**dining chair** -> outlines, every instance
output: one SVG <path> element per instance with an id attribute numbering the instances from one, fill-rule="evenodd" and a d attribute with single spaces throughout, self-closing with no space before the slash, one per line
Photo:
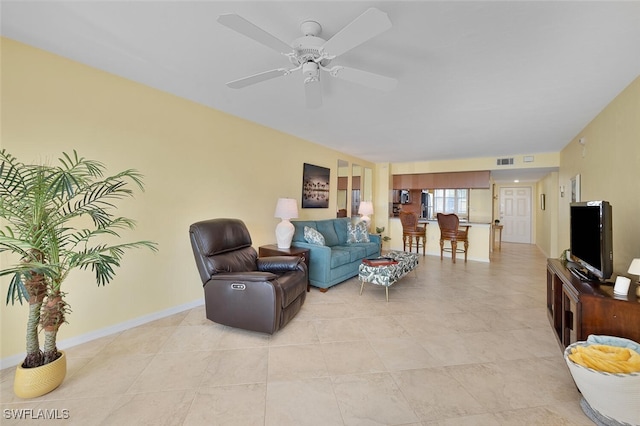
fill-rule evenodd
<path id="1" fill-rule="evenodd" d="M 425 255 L 426 239 L 426 224 L 418 224 L 418 215 L 413 212 L 400 212 L 399 215 L 403 230 L 403 251 L 406 251 L 407 241 L 409 246 L 409 252 L 413 251 L 412 250 L 414 237 L 416 244 L 416 253 L 419 253 L 419 248 L 422 247 L 422 254 Z"/>
<path id="2" fill-rule="evenodd" d="M 457 253 L 464 253 L 465 262 L 467 262 L 468 242 L 468 230 L 471 225 L 464 225 L 460 226 L 459 221 L 459 217 L 455 214 L 449 214 L 437 213 L 437 219 L 440 230 L 440 241 L 441 261 L 443 258 L 443 251 L 452 252 L 452 260 L 455 264 Z M 450 248 L 445 248 L 445 241 L 450 241 Z M 462 242 L 464 249 L 458 249 L 458 242 Z"/>

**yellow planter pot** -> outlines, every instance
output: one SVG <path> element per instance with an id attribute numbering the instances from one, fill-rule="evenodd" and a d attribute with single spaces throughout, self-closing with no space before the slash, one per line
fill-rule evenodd
<path id="1" fill-rule="evenodd" d="M 54 361 L 48 364 L 34 368 L 23 368 L 20 364 L 16 369 L 14 383 L 14 391 L 15 395 L 21 398 L 35 398 L 47 394 L 59 386 L 65 378 L 67 361 L 65 351 L 59 351 L 63 355 Z"/>

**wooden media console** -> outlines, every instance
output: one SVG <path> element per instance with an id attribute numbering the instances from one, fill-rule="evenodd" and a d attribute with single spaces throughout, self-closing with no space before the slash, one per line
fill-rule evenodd
<path id="1" fill-rule="evenodd" d="M 563 351 L 569 345 L 577 341 L 585 341 L 590 334 L 615 336 L 627 338 L 640 343 L 640 300 L 636 295 L 636 285 L 631 285 L 627 296 L 613 295 L 613 285 L 602 284 L 597 281 L 583 281 L 575 277 L 567 268 L 567 262 L 556 259 L 548 259 L 547 266 L 547 307 L 549 320 Z"/>

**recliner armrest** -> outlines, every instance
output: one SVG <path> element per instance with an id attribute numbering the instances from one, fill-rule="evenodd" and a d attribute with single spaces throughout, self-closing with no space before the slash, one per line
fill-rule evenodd
<path id="1" fill-rule="evenodd" d="M 302 259 L 296 256 L 270 256 L 266 257 L 262 257 L 257 259 L 257 267 L 259 271 L 274 272 L 279 272 L 294 271 L 299 269 L 299 265 Z"/>
<path id="2" fill-rule="evenodd" d="M 256 271 L 250 271 L 246 272 L 239 272 L 219 273 L 211 276 L 209 281 L 236 281 L 257 282 L 270 281 L 278 277 L 276 274 L 270 272 Z"/>

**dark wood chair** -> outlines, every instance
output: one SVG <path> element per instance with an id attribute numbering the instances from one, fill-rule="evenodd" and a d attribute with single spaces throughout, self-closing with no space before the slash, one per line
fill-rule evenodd
<path id="1" fill-rule="evenodd" d="M 419 253 L 419 248 L 422 247 L 423 255 L 425 255 L 426 239 L 426 224 L 422 225 L 418 225 L 418 217 L 416 213 L 412 212 L 400 212 L 399 215 L 403 230 L 403 251 L 406 251 L 407 241 L 409 246 L 409 252 L 411 252 L 414 238 L 416 242 L 416 253 Z"/>
<path id="2" fill-rule="evenodd" d="M 437 213 L 437 219 L 440 230 L 440 238 L 441 260 L 443 259 L 443 251 L 452 252 L 452 260 L 455 264 L 457 253 L 464 253 L 465 262 L 467 262 L 468 242 L 468 229 L 470 225 L 459 226 L 459 217 L 455 214 L 449 214 Z M 450 248 L 445 248 L 444 245 L 446 240 L 450 241 Z M 458 242 L 462 242 L 464 249 L 458 249 Z"/>

